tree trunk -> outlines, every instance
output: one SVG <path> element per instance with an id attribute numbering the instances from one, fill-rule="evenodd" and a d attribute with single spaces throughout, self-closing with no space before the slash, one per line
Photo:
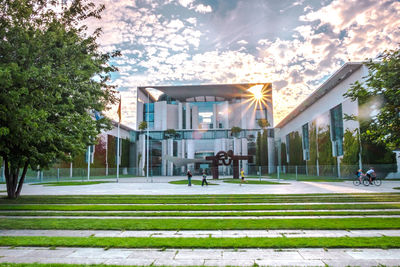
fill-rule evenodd
<path id="1" fill-rule="evenodd" d="M 5 175 L 7 191 L 7 195 L 9 199 L 14 199 L 18 198 L 22 189 L 22 187 L 27 172 L 28 166 L 28 162 L 27 160 L 24 164 L 23 171 L 20 178 L 19 177 L 19 161 L 16 165 L 12 164 L 9 167 L 9 162 L 8 157 L 5 157 Z"/>

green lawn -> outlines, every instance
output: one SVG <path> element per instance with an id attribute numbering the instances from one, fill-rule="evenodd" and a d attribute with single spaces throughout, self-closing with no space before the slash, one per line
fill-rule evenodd
<path id="1" fill-rule="evenodd" d="M 53 186 L 73 186 L 86 185 L 90 185 L 106 183 L 111 183 L 107 181 L 86 181 L 82 182 L 78 181 L 70 181 L 68 182 L 56 182 L 38 183 L 33 184 L 31 185 L 36 185 Z"/>
<path id="2" fill-rule="evenodd" d="M 275 184 L 280 184 L 284 185 L 289 183 L 282 183 L 270 181 L 262 180 L 253 180 L 247 179 L 245 178 L 244 184 Z M 241 183 L 241 179 L 223 179 L 223 182 L 226 183 L 232 183 L 239 184 Z"/>
<path id="3" fill-rule="evenodd" d="M 369 215 L 400 215 L 400 211 L 364 211 L 360 212 L 354 211 L 311 211 L 291 212 L 276 212 L 272 211 L 266 212 L 203 212 L 179 212 L 145 213 L 137 212 L 133 213 L 125 212 L 123 213 L 115 212 L 50 212 L 30 211 L 14 212 L 0 212 L 0 216 L 86 216 L 84 217 L 91 216 L 114 217 L 118 216 L 131 217 L 203 217 L 212 217 L 216 216 L 225 217 L 252 216 L 334 216 Z"/>
<path id="4" fill-rule="evenodd" d="M 184 185 L 188 185 L 188 180 L 177 180 L 175 181 L 171 181 L 167 183 L 173 184 Z M 192 185 L 201 185 L 202 183 L 202 181 L 200 180 L 193 180 L 191 181 Z M 219 184 L 211 183 L 209 180 L 207 181 L 209 185 L 217 185 Z"/>
<path id="5" fill-rule="evenodd" d="M 324 182 L 342 182 L 348 180 L 353 180 L 351 179 L 345 179 L 336 177 L 318 176 L 310 175 L 306 175 L 298 174 L 297 176 L 297 180 L 300 181 L 305 181 Z M 290 173 L 285 173 L 287 174 L 281 173 L 280 175 L 280 179 L 285 180 L 296 180 L 296 174 Z M 276 173 L 272 174 L 271 173 L 270 177 L 276 179 L 278 178 Z"/>
<path id="6" fill-rule="evenodd" d="M 114 196 L 110 195 L 84 195 L 52 196 L 22 196 L 15 200 L 4 198 L 0 198 L 0 204 L 130 204 L 163 204 L 167 203 L 172 204 L 214 204 L 223 203 L 227 204 L 242 203 L 288 203 L 295 202 L 299 203 L 312 202 L 335 202 L 339 203 L 352 202 L 391 202 L 396 201 L 400 202 L 400 193 L 374 193 L 352 194 L 304 194 L 282 195 L 267 195 L 263 194 L 255 195 L 244 194 L 240 195 L 153 195 L 118 195 Z"/>
<path id="7" fill-rule="evenodd" d="M 0 246 L 57 247 L 95 247 L 118 248 L 308 248 L 313 247 L 336 248 L 400 248 L 400 237 L 341 237 L 331 238 L 327 237 L 309 238 L 288 238 L 284 237 L 270 238 L 174 238 L 135 237 L 124 238 L 112 237 L 60 237 L 12 236 L 2 236 L 0 239 Z"/>
<path id="8" fill-rule="evenodd" d="M 13 218 L 3 218 L 0 221 L 0 229 L 54 229 L 77 230 L 233 230 L 258 229 L 262 230 L 271 229 L 400 229 L 400 218 L 386 218 L 378 217 L 376 218 L 340 218 L 318 219 L 252 219 L 237 219 L 231 218 L 222 220 L 218 219 L 132 219 L 70 219 L 48 218 L 28 219 L 22 218 L 17 220 Z"/>
<path id="9" fill-rule="evenodd" d="M 324 209 L 328 210 L 335 209 L 339 210 L 354 209 L 400 209 L 400 203 L 394 204 L 327 204 L 297 205 L 271 205 L 265 204 L 243 205 L 238 204 L 226 205 L 198 205 L 194 204 L 190 205 L 171 205 L 167 204 L 161 205 L 157 204 L 151 205 L 87 205 L 65 205 L 61 204 L 53 205 L 46 204 L 42 205 L 30 205 L 26 204 L 16 205 L 8 204 L 0 205 L 0 210 L 35 210 L 72 211 L 150 211 L 209 211 L 234 210 L 279 210 L 283 209 L 288 210 L 307 210 Z"/>

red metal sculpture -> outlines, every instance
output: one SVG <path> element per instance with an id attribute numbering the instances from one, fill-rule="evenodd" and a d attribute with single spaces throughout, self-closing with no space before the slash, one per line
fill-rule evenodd
<path id="1" fill-rule="evenodd" d="M 233 152 L 234 151 L 230 150 L 226 152 L 224 151 L 220 151 L 214 156 L 208 156 L 204 159 L 213 161 L 212 162 L 212 169 L 213 179 L 218 179 L 219 177 L 219 169 L 218 167 L 222 165 L 229 166 L 232 162 L 233 164 L 233 178 L 239 178 L 239 160 L 246 160 L 250 163 L 252 163 L 253 157 L 251 156 L 247 156 L 233 155 Z"/>

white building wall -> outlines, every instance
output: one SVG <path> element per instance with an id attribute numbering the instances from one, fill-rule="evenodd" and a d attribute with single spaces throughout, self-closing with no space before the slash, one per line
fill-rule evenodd
<path id="1" fill-rule="evenodd" d="M 199 128 L 198 111 L 198 106 L 194 106 L 196 105 L 192 106 L 192 129 L 197 129 Z"/>
<path id="2" fill-rule="evenodd" d="M 178 105 L 167 104 L 167 122 L 166 129 L 178 129 L 178 122 L 179 118 L 178 113 Z"/>
<path id="3" fill-rule="evenodd" d="M 161 174 L 164 176 L 168 175 L 167 174 L 167 160 L 164 159 L 167 154 L 168 156 L 168 146 L 167 141 L 169 140 L 163 140 L 161 141 L 162 145 L 162 157 Z"/>
<path id="4" fill-rule="evenodd" d="M 342 96 L 344 95 L 355 81 L 364 79 L 362 77 L 366 76 L 368 72 L 367 68 L 363 66 L 357 70 L 350 76 L 344 80 L 334 88 L 321 98 L 319 99 L 312 105 L 302 112 L 295 118 L 289 122 L 280 129 L 280 133 L 279 137 L 284 141 L 286 135 L 291 132 L 297 129 L 301 129 L 302 125 L 308 122 L 312 122 L 316 118 L 320 125 L 326 122 L 326 120 L 329 125 L 329 110 L 341 103 L 345 102 L 345 109 L 343 109 L 343 113 L 347 113 L 344 111 L 354 111 L 358 108 L 356 102 L 347 102 L 349 101 Z M 353 126 L 358 125 L 357 122 L 354 122 Z M 328 116 L 321 116 L 321 114 L 325 115 L 328 114 Z"/>
<path id="5" fill-rule="evenodd" d="M 180 130 L 184 128 L 182 128 L 183 126 L 183 116 L 182 112 L 183 110 L 182 106 L 183 107 L 182 103 L 179 102 L 178 105 L 178 127 L 176 127 Z"/>
<path id="6" fill-rule="evenodd" d="M 186 144 L 187 158 L 193 159 L 195 154 L 194 141 L 193 139 L 188 139 L 187 141 L 186 139 Z M 188 169 L 192 169 L 194 168 L 194 164 L 188 164 L 187 167 Z"/>
<path id="7" fill-rule="evenodd" d="M 213 104 L 213 120 L 212 118 L 213 129 L 217 129 L 218 127 L 217 123 L 218 113 L 217 108 L 217 104 Z"/>
<path id="8" fill-rule="evenodd" d="M 167 128 L 167 103 L 166 101 L 163 101 L 159 102 L 155 102 L 154 105 L 154 130 L 166 130 Z"/>
<path id="9" fill-rule="evenodd" d="M 144 104 L 143 103 L 138 101 L 136 107 L 136 129 L 140 129 L 139 128 L 140 123 L 143 121 L 144 108 Z"/>
<path id="10" fill-rule="evenodd" d="M 173 139 L 168 139 L 167 142 L 168 155 L 171 156 L 173 156 Z M 173 163 L 168 161 L 167 164 L 167 175 L 172 176 L 173 174 Z"/>
<path id="11" fill-rule="evenodd" d="M 186 119 L 185 117 L 186 124 L 186 128 L 184 129 L 191 129 L 191 108 L 189 103 L 185 103 L 186 107 L 185 113 L 186 111 Z"/>

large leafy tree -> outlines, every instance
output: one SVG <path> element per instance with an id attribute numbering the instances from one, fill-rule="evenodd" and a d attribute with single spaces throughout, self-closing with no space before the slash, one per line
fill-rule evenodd
<path id="1" fill-rule="evenodd" d="M 378 100 L 381 104 L 377 111 L 376 115 L 372 112 L 372 117 L 366 120 L 364 116 L 369 114 L 360 114 L 360 124 L 364 121 L 367 126 L 365 130 L 361 132 L 361 138 L 381 145 L 385 145 L 388 149 L 392 149 L 400 147 L 400 47 L 396 50 L 385 51 L 378 61 L 370 61 L 366 64 L 369 70 L 369 73 L 364 82 L 356 82 L 344 96 L 348 97 L 353 101 L 357 100 L 360 106 L 366 106 L 364 110 L 368 110 L 372 111 L 373 106 L 371 100 Z"/>
<path id="2" fill-rule="evenodd" d="M 87 146 L 94 143 L 99 132 L 110 125 L 108 119 L 94 120 L 91 111 L 102 111 L 115 102 L 114 88 L 108 84 L 109 73 L 117 70 L 108 63 L 111 58 L 118 55 L 118 52 L 108 53 L 100 52 L 97 40 L 102 30 L 98 29 L 89 34 L 84 22 L 88 19 L 99 19 L 104 6 L 98 6 L 85 0 L 75 0 L 67 6 L 62 7 L 58 5 L 59 1 L 47 0 L 0 0 L 0 153 L 5 163 L 5 174 L 8 198 L 17 198 L 20 194 L 26 173 L 29 167 L 35 170 L 45 168 L 58 159 L 68 160 L 84 151 Z"/>

